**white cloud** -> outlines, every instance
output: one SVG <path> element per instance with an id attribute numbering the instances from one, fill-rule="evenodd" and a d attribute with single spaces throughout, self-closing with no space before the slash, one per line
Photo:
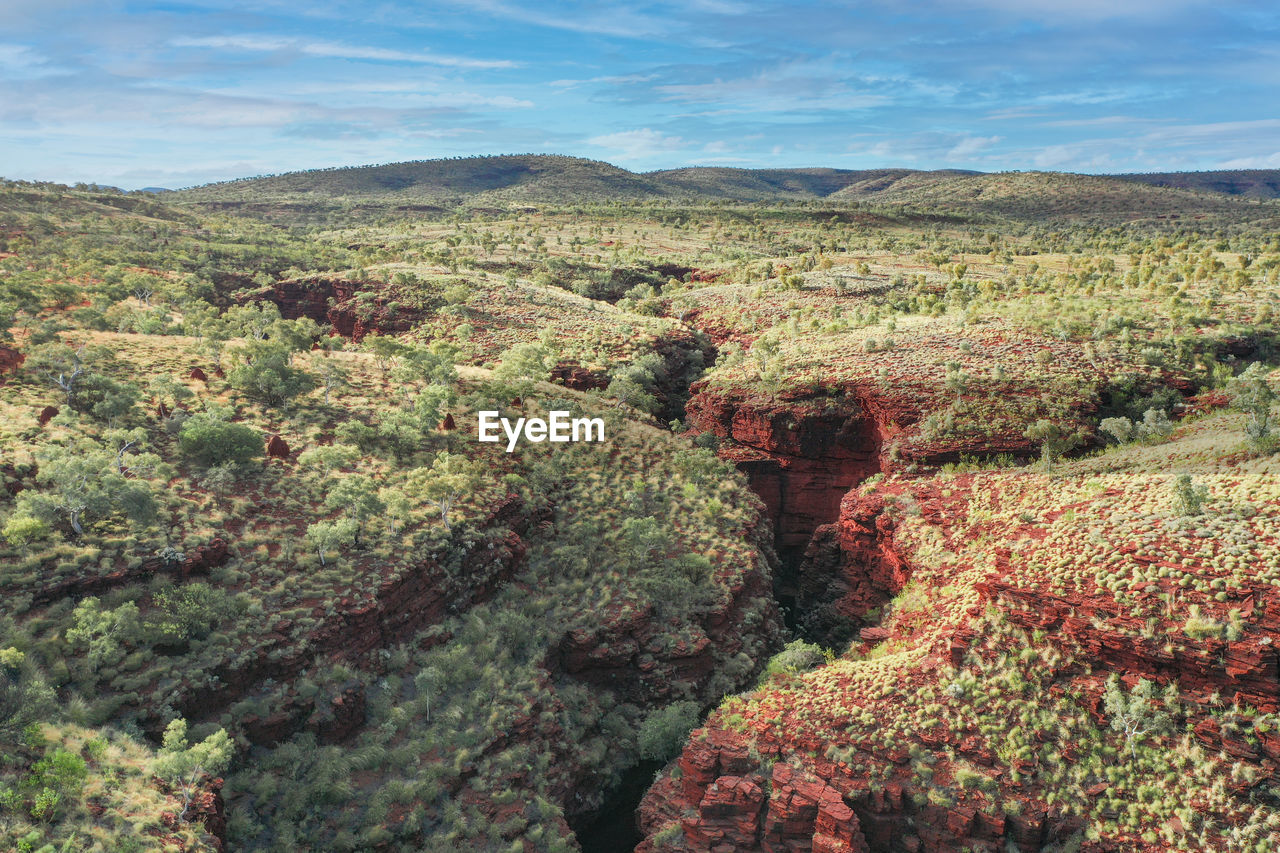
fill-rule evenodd
<path id="1" fill-rule="evenodd" d="M 680 137 L 668 135 L 648 128 L 619 132 L 591 137 L 586 141 L 590 145 L 618 152 L 624 157 L 638 159 L 682 149 L 690 144 Z"/>
<path id="2" fill-rule="evenodd" d="M 629 5 L 615 5 L 590 3 L 584 8 L 566 8 L 545 12 L 532 8 L 526 8 L 497 0 L 453 0 L 454 5 L 459 5 L 472 12 L 484 12 L 496 17 L 542 27 L 582 33 L 632 38 L 640 38 L 668 33 L 674 24 L 669 16 L 644 14 L 637 12 Z"/>
<path id="3" fill-rule="evenodd" d="M 562 89 L 571 89 L 590 84 L 610 84 L 619 85 L 648 82 L 656 79 L 657 74 L 649 74 L 608 75 L 582 79 L 565 79 L 550 81 L 546 85 Z"/>
<path id="4" fill-rule="evenodd" d="M 26 45 L 7 43 L 0 43 L 0 76 L 11 79 L 30 79 L 49 76 L 67 72 L 50 64 L 46 57 Z"/>
<path id="5" fill-rule="evenodd" d="M 425 64 L 468 69 L 499 69 L 516 67 L 516 63 L 506 60 L 489 60 L 445 55 L 422 51 L 404 51 L 384 48 L 350 45 L 326 41 L 314 41 L 254 35 L 234 35 L 175 39 L 169 43 L 176 47 L 267 52 L 291 51 L 314 57 Z"/>
<path id="6" fill-rule="evenodd" d="M 1221 163 L 1219 168 L 1230 169 L 1273 169 L 1280 168 L 1280 151 L 1268 155 L 1234 158 Z"/>
<path id="7" fill-rule="evenodd" d="M 999 136 L 982 137 L 978 136 L 966 136 L 954 145 L 945 155 L 948 159 L 957 160 L 964 160 L 972 157 L 1002 141 L 1003 137 Z"/>
<path id="8" fill-rule="evenodd" d="M 938 0 L 937 5 L 948 8 L 971 9 L 984 9 L 1010 13 L 1017 18 L 1069 22 L 1082 20 L 1139 19 L 1149 22 L 1169 17 L 1185 10 L 1197 7 L 1208 9 L 1230 4 L 1228 0 L 1209 2 L 1205 0 L 1122 0 L 1075 0 L 1067 4 L 1060 0 Z"/>

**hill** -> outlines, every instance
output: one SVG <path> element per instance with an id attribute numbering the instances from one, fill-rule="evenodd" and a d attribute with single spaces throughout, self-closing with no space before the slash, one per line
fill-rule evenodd
<path id="1" fill-rule="evenodd" d="M 1271 199 L 1280 183 L 1268 173 L 1190 173 L 1161 176 L 1101 176 L 1048 172 L 983 173 L 958 170 L 921 171 L 906 169 L 845 170 L 826 168 L 770 169 L 695 167 L 637 174 L 603 162 L 553 155 L 514 155 L 432 160 L 297 172 L 231 181 L 165 193 L 166 200 L 264 218 L 289 220 L 354 211 L 405 213 L 439 212 L 458 204 L 483 207 L 576 203 L 728 200 L 755 204 L 823 200 L 836 205 L 888 205 L 919 213 L 985 220 L 1114 222 L 1216 218 L 1229 222 L 1258 217 L 1257 199 Z"/>
<path id="2" fill-rule="evenodd" d="M 932 178 L 980 173 L 951 170 L 928 172 L 906 169 L 847 170 L 826 168 L 756 169 L 717 167 L 694 167 L 646 173 L 648 177 L 684 192 L 702 196 L 756 201 L 793 197 L 824 198 L 851 187 L 868 193 L 891 186 L 898 181 L 920 175 L 927 181 Z"/>
<path id="3" fill-rule="evenodd" d="M 668 190 L 640 176 L 606 163 L 570 157 L 543 155 L 512 155 L 430 160 L 306 171 L 237 180 L 177 191 L 172 198 L 184 201 L 256 201 L 305 198 L 330 200 L 375 198 L 393 202 L 441 202 L 465 197 L 473 201 L 542 202 L 574 200 L 585 201 L 661 197 Z"/>
<path id="4" fill-rule="evenodd" d="M 1171 219 L 1200 218 L 1211 215 L 1232 218 L 1257 215 L 1257 208 L 1245 200 L 1219 194 L 1168 187 L 1158 187 L 1111 177 L 1051 172 L 1006 172 L 998 173 L 911 173 L 884 186 L 875 183 L 851 185 L 829 197 L 830 201 L 857 200 L 904 206 L 921 211 L 984 218 L 1007 218 L 1021 221 L 1054 220 L 1126 221 L 1138 219 Z"/>
<path id="5" fill-rule="evenodd" d="M 1256 169 L 1252 170 L 1226 170 L 1191 172 L 1137 173 L 1115 175 L 1116 178 L 1162 187 L 1170 187 L 1266 199 L 1280 198 L 1280 169 Z"/>

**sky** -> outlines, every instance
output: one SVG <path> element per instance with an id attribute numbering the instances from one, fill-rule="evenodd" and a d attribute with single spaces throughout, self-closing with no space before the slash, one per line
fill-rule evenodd
<path id="1" fill-rule="evenodd" d="M 1280 5 L 1271 0 L 863 0 L 825 3 L 724 0 L 601 2 L 267 0 L 137 3 L 120 0 L 0 0 L 0 177 L 165 188 L 303 169 L 479 154 L 558 153 L 603 160 L 637 171 L 695 165 L 762 167 L 1033 169 L 1095 173 L 1280 167 Z"/>

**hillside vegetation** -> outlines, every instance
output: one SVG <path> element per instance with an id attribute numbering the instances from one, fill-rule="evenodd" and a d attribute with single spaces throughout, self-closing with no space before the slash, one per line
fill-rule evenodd
<path id="1" fill-rule="evenodd" d="M 1272 850 L 1280 841 L 1275 527 L 1280 256 L 1275 203 L 1097 177 L 1035 173 L 697 169 L 639 175 L 570 157 L 453 160 L 284 175 L 155 196 L 12 181 L 0 190 L 0 434 L 0 847 L 22 850 L 545 850 L 1043 851 Z M 517 421 L 561 411 L 603 424 L 603 442 L 478 442 L 480 411 Z"/>
<path id="2" fill-rule="evenodd" d="M 1242 196 L 1272 198 L 1264 192 L 1235 193 L 1237 173 L 1201 173 L 1201 178 L 1157 181 L 1155 176 L 1095 176 L 1037 172 L 986 174 L 956 170 L 922 171 L 903 169 L 850 170 L 830 169 L 756 169 L 697 167 L 636 174 L 601 162 L 559 156 L 522 155 L 461 158 L 300 172 L 214 184 L 179 191 L 165 199 L 261 214 L 281 204 L 297 209 L 374 204 L 412 214 L 415 206 L 507 207 L 520 204 L 666 203 L 811 203 L 872 209 L 886 207 L 924 217 L 947 216 L 1028 223 L 1061 220 L 1097 223 L 1186 218 L 1236 221 L 1266 216 Z M 1220 175 L 1222 187 L 1210 185 L 1212 175 Z"/>
<path id="3" fill-rule="evenodd" d="M 1280 198 L 1280 170 L 1270 169 L 1246 169 L 1242 170 L 1223 170 L 1198 172 L 1138 173 L 1115 175 L 1119 178 L 1162 187 L 1176 187 L 1186 189 L 1268 199 Z"/>

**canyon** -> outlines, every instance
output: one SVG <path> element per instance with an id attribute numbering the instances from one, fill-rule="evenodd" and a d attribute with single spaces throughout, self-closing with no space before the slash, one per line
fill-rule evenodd
<path id="1" fill-rule="evenodd" d="M 1181 718 L 1202 748 L 1256 767 L 1262 779 L 1278 768 L 1275 735 L 1267 730 L 1247 736 L 1221 723 L 1223 706 L 1274 715 L 1280 695 L 1280 599 L 1269 581 L 1236 580 L 1231 596 L 1237 608 L 1214 611 L 1220 620 L 1248 618 L 1251 628 L 1243 637 L 1209 637 L 1175 645 L 1151 635 L 1148 617 L 1129 614 L 1136 608 L 1159 613 L 1171 596 L 1165 583 L 1140 584 L 1133 605 L 1103 594 L 1056 591 L 1018 578 L 1016 550 L 997 542 L 988 548 L 989 569 L 919 573 L 920 527 L 937 532 L 944 555 L 952 537 L 963 542 L 977 487 L 973 474 L 939 480 L 906 476 L 902 463 L 877 452 L 894 426 L 864 415 L 877 401 L 842 408 L 787 404 L 737 406 L 721 397 L 695 396 L 689 405 L 692 423 L 731 442 L 722 452 L 736 461 L 769 507 L 781 548 L 795 567 L 780 574 L 779 598 L 800 615 L 793 624 L 805 638 L 867 654 L 882 645 L 920 648 L 919 671 L 907 666 L 902 677 L 914 683 L 974 665 L 989 618 L 1061 651 L 1071 663 L 1050 667 L 1058 694 L 1068 689 L 1099 727 L 1111 722 L 1103 701 L 1107 673 L 1118 673 L 1130 687 L 1142 679 L 1178 687 Z M 728 704 L 698 730 L 645 796 L 636 815 L 646 839 L 637 851 L 821 851 L 825 853 L 956 853 L 963 850 L 1053 850 L 1083 831 L 1082 818 L 1054 806 L 1041 789 L 1022 787 L 1017 813 L 994 813 L 973 802 L 933 802 L 912 767 L 918 752 L 946 753 L 981 769 L 1001 766 L 984 739 L 920 731 L 903 746 L 876 743 L 874 723 L 855 758 L 829 758 L 831 747 L 868 699 L 852 691 L 844 699 L 825 682 L 802 696 L 831 716 L 833 728 L 816 738 L 793 732 L 766 711 L 732 713 L 733 709 L 788 701 L 767 699 L 773 691 L 799 690 L 780 680 L 743 705 Z M 945 595 L 966 576 L 976 579 L 961 609 L 921 616 L 902 612 L 889 622 L 889 603 L 912 583 L 922 596 Z M 1111 551 L 1141 568 L 1179 565 L 1135 543 Z M 1122 835 L 1083 842 L 1082 850 L 1106 851 L 1161 849 Z M 1023 528 L 1003 531 L 1010 541 L 1036 542 L 1042 535 L 1023 517 Z M 890 485 L 858 489 L 858 484 L 879 473 Z M 906 507 L 912 529 L 904 541 L 899 532 Z M 900 698 L 917 688 L 906 682 L 897 689 Z"/>

